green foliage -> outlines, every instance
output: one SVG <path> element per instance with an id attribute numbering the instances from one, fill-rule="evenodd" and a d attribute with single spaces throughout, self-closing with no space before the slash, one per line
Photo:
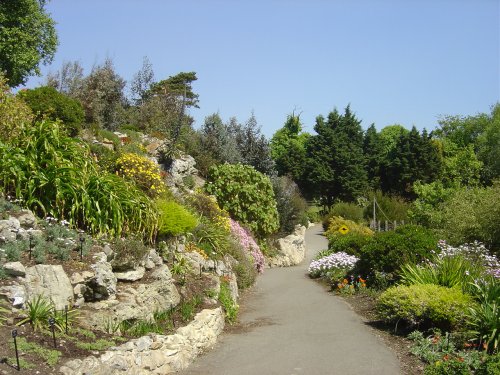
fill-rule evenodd
<path id="1" fill-rule="evenodd" d="M 426 367 L 424 371 L 424 375 L 468 375 L 472 374 L 467 365 L 462 361 L 453 358 L 448 360 L 438 361 Z"/>
<path id="2" fill-rule="evenodd" d="M 292 233 L 296 226 L 297 225 L 306 225 L 308 220 L 306 213 L 307 203 L 301 195 L 297 185 L 289 177 L 283 176 L 281 177 L 276 177 L 271 179 L 276 202 L 280 225 L 279 232 L 286 235 Z"/>
<path id="3" fill-rule="evenodd" d="M 9 242 L 1 246 L 5 252 L 5 255 L 8 261 L 18 261 L 21 259 L 22 253 L 28 249 L 28 243 L 25 241 L 20 240 L 22 241 L 15 241 Z"/>
<path id="4" fill-rule="evenodd" d="M 90 342 L 76 342 L 76 346 L 81 349 L 91 351 L 102 351 L 114 346 L 117 344 L 113 341 L 100 338 Z"/>
<path id="5" fill-rule="evenodd" d="M 129 321 L 125 320 L 120 323 L 120 332 L 125 335 L 135 337 L 140 337 L 152 333 L 163 334 L 164 332 L 163 328 L 155 321 L 143 320 L 137 320 Z M 105 342 L 103 346 L 106 344 Z"/>
<path id="6" fill-rule="evenodd" d="M 348 233 L 357 233 L 361 235 L 368 236 L 373 236 L 373 231 L 369 228 L 367 226 L 356 223 L 350 220 L 347 220 L 342 217 L 334 216 L 328 216 L 328 220 L 324 221 L 323 225 L 327 224 L 325 235 L 328 239 L 330 243 L 334 242 L 338 237 L 346 235 Z"/>
<path id="7" fill-rule="evenodd" d="M 252 260 L 245 251 L 242 247 L 235 242 L 231 241 L 225 253 L 230 255 L 239 262 L 234 266 L 233 265 L 233 270 L 236 275 L 237 283 L 239 289 L 245 289 L 253 285 L 254 285 L 257 275 L 257 271 Z"/>
<path id="8" fill-rule="evenodd" d="M 184 284 L 184 278 L 186 275 L 190 270 L 190 266 L 188 262 L 185 257 L 181 254 L 176 253 L 174 257 L 174 262 L 171 268 L 171 273 L 176 276 L 180 276 L 183 278 L 182 281 Z"/>
<path id="9" fill-rule="evenodd" d="M 274 194 L 271 183 L 268 177 L 257 171 L 252 167 L 239 164 L 235 165 L 226 164 L 210 168 L 209 181 L 205 187 L 206 191 L 216 197 L 219 204 L 223 209 L 230 213 L 234 219 L 249 227 L 258 237 L 262 238 L 277 231 L 279 227 L 279 219 Z"/>
<path id="10" fill-rule="evenodd" d="M 441 181 L 437 181 L 427 184 L 423 184 L 417 181 L 414 185 L 414 190 L 417 196 L 416 200 L 412 204 L 408 212 L 409 218 L 418 224 L 430 228 L 437 228 L 441 227 L 444 219 L 441 207 L 455 192 L 457 188 L 446 188 Z"/>
<path id="11" fill-rule="evenodd" d="M 202 297 L 198 296 L 194 296 L 194 297 L 187 301 L 182 302 L 177 308 L 179 310 L 181 317 L 184 322 L 187 322 L 193 319 L 196 311 L 196 308 L 200 306 L 202 302 Z"/>
<path id="12" fill-rule="evenodd" d="M 378 190 L 368 194 L 364 210 L 364 218 L 368 220 L 368 221 L 373 219 L 373 200 L 376 200 L 376 217 L 381 220 L 398 221 L 406 221 L 408 218 L 408 211 L 410 207 L 410 203 L 406 200 L 396 195 L 385 195 L 382 191 Z"/>
<path id="13" fill-rule="evenodd" d="M 400 273 L 401 283 L 406 285 L 423 284 L 433 284 L 451 288 L 455 287 L 460 288 L 465 294 L 471 290 L 471 283 L 481 278 L 485 271 L 483 267 L 462 256 L 447 256 L 440 258 L 434 257 L 431 263 L 426 263 L 422 265 L 404 264 L 401 268 Z"/>
<path id="14" fill-rule="evenodd" d="M 354 222 L 359 223 L 363 222 L 363 208 L 358 205 L 354 203 L 344 202 L 339 202 L 331 206 L 327 217 L 339 216 L 343 218 Z"/>
<path id="15" fill-rule="evenodd" d="M 231 296 L 231 292 L 228 283 L 222 279 L 220 286 L 219 301 L 224 308 L 226 315 L 226 321 L 230 324 L 235 323 L 237 318 L 239 307 L 233 300 Z"/>
<path id="16" fill-rule="evenodd" d="M 302 124 L 300 120 L 300 116 L 293 113 L 287 116 L 287 119 L 283 127 L 274 134 L 270 142 L 270 147 L 271 155 L 276 164 L 276 169 L 279 176 L 289 176 L 295 181 L 300 181 L 304 173 L 306 154 L 305 144 L 309 135 L 306 133 L 302 133 Z"/>
<path id="17" fill-rule="evenodd" d="M 474 306 L 470 309 L 470 319 L 469 323 L 475 340 L 480 346 L 485 348 L 489 353 L 497 352 L 499 347 L 500 339 L 500 285 L 496 279 L 491 277 L 482 282 L 476 282 L 474 285 L 474 294 L 479 303 L 478 305 Z"/>
<path id="18" fill-rule="evenodd" d="M 362 247 L 366 245 L 370 242 L 372 237 L 370 236 L 355 232 L 350 232 L 344 235 L 340 235 L 332 236 L 329 245 L 328 252 L 333 253 L 343 251 L 351 255 L 360 256 L 360 251 Z"/>
<path id="19" fill-rule="evenodd" d="M 119 156 L 119 154 L 109 149 L 101 144 L 96 144 L 92 143 L 94 144 L 90 144 L 90 151 L 92 155 L 96 160 L 98 168 L 104 172 L 110 173 L 114 173 L 116 169 L 116 162 Z"/>
<path id="20" fill-rule="evenodd" d="M 190 232 L 198 225 L 197 219 L 183 206 L 173 201 L 163 200 L 157 200 L 155 203 L 159 213 L 158 224 L 158 235 L 165 235 L 174 236 Z"/>
<path id="21" fill-rule="evenodd" d="M 497 353 L 497 354 L 489 356 L 486 359 L 479 367 L 476 372 L 476 375 L 500 375 L 500 353 Z"/>
<path id="22" fill-rule="evenodd" d="M 80 102 L 64 94 L 58 92 L 55 88 L 47 86 L 20 91 L 18 95 L 26 102 L 33 112 L 38 115 L 39 119 L 45 116 L 54 121 L 59 120 L 63 121 L 63 126 L 70 136 L 76 136 L 84 120 L 84 112 Z"/>
<path id="23" fill-rule="evenodd" d="M 440 228 L 440 232 L 444 238 L 452 244 L 470 243 L 476 240 L 482 242 L 489 248 L 496 252 L 500 251 L 500 226 L 497 225 L 500 221 L 500 182 L 496 181 L 491 187 L 483 188 L 465 188 L 458 190 L 443 204 L 436 209 L 442 209 L 442 222 Z"/>
<path id="24" fill-rule="evenodd" d="M 365 159 L 363 152 L 363 134 L 360 122 L 347 106 L 343 115 L 339 114 L 336 109 L 329 114 L 327 121 L 321 116 L 317 117 L 314 129 L 317 134 L 309 137 L 306 143 L 306 166 L 303 184 L 313 197 L 322 199 L 324 204 L 329 206 L 337 199 L 348 201 L 354 201 L 366 188 L 368 184 L 366 171 L 364 167 Z"/>
<path id="25" fill-rule="evenodd" d="M 0 128 L 0 141 L 4 141 L 15 140 L 21 133 L 23 128 L 30 125 L 33 119 L 33 115 L 31 109 L 26 104 L 26 103 L 16 96 L 11 93 L 6 80 L 2 74 L 1 69 L 0 70 L 0 124 L 2 125 Z"/>
<path id="26" fill-rule="evenodd" d="M 45 361 L 47 365 L 51 367 L 55 366 L 59 361 L 62 354 L 59 350 L 48 349 L 43 347 L 38 344 L 33 342 L 29 342 L 23 337 L 18 337 L 17 340 L 18 351 L 33 354 L 40 358 L 41 360 Z M 11 343 L 12 348 L 13 347 L 13 343 Z"/>
<path id="27" fill-rule="evenodd" d="M 90 157 L 88 149 L 84 144 L 66 135 L 61 129 L 59 124 L 44 120 L 24 130 L 22 135 L 12 144 L 4 144 L 0 142 L 0 185 L 6 194 L 23 199 L 25 205 L 40 216 L 48 215 L 61 219 L 65 218 L 74 226 L 87 228 L 91 233 L 117 236 L 126 233 L 138 233 L 147 238 L 152 238 L 156 228 L 156 212 L 151 201 L 135 187 L 127 183 L 118 176 L 98 173 Z"/>
<path id="28" fill-rule="evenodd" d="M 54 56 L 58 42 L 54 21 L 50 17 L 44 8 L 45 1 L 31 0 L 19 0 L 17 1 L 1 1 L 0 6 L 0 23 L 2 27 L 2 36 L 0 40 L 0 71 L 5 73 L 11 87 L 17 86 L 26 82 L 27 78 L 33 74 L 40 75 L 40 63 L 47 64 L 51 62 Z"/>
<path id="29" fill-rule="evenodd" d="M 230 246 L 230 240 L 228 231 L 221 226 L 207 220 L 203 220 L 193 231 L 193 235 L 197 245 L 205 251 L 209 257 L 214 258 L 225 254 Z"/>
<path id="30" fill-rule="evenodd" d="M 437 249 L 437 239 L 431 231 L 422 227 L 414 225 L 406 225 L 398 227 L 395 231 L 379 232 L 374 235 L 371 241 L 360 249 L 360 259 L 356 265 L 356 269 L 359 274 L 366 275 L 373 275 L 375 271 L 387 273 L 396 273 L 403 264 L 417 264 L 431 257 L 432 253 Z"/>
<path id="31" fill-rule="evenodd" d="M 472 297 L 461 292 L 461 290 L 456 288 L 449 288 L 431 284 L 414 284 L 416 285 L 391 287 L 381 294 L 377 302 L 377 309 L 381 318 L 387 322 L 398 322 L 402 320 L 412 325 L 421 324 L 447 329 L 463 327 L 467 318 L 467 311 L 475 305 Z"/>
<path id="32" fill-rule="evenodd" d="M 42 329 L 48 325 L 48 319 L 54 316 L 55 312 L 55 308 L 54 304 L 43 295 L 38 295 L 31 300 L 27 302 L 27 307 L 25 311 L 27 317 L 18 322 L 17 325 L 22 325 L 29 322 L 35 332 L 36 330 Z"/>

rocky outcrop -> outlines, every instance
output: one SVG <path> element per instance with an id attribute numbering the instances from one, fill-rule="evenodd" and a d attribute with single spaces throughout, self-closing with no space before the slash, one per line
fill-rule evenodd
<path id="1" fill-rule="evenodd" d="M 82 360 L 78 359 L 70 361 L 60 368 L 60 372 L 65 375 L 81 375 L 85 374 L 100 375 L 131 374 L 167 374 L 186 369 L 191 362 L 203 351 L 215 345 L 217 339 L 224 327 L 224 313 L 221 307 L 212 310 L 206 309 L 197 314 L 194 319 L 189 325 L 179 328 L 175 334 L 166 336 L 150 334 L 107 351 L 99 357 L 88 357 Z"/>
<path id="2" fill-rule="evenodd" d="M 107 255 L 104 253 L 98 253 L 93 257 L 98 261 L 90 267 L 94 272 L 94 276 L 89 279 L 85 283 L 89 290 L 85 298 L 86 301 L 94 301 L 108 298 L 116 293 L 116 289 L 117 279 L 112 270 L 111 264 L 107 262 Z"/>
<path id="3" fill-rule="evenodd" d="M 105 330 L 107 325 L 111 323 L 116 324 L 126 320 L 153 320 L 153 313 L 156 311 L 161 311 L 177 305 L 180 301 L 180 296 L 174 284 L 170 271 L 166 265 L 161 265 L 152 271 L 149 283 L 126 286 L 119 288 L 114 298 L 94 303 L 87 303 L 82 309 L 83 318 L 81 323 L 92 329 Z"/>
<path id="4" fill-rule="evenodd" d="M 26 268 L 26 276 L 24 279 L 24 283 L 26 290 L 26 296 L 28 301 L 39 295 L 42 295 L 50 299 L 54 304 L 56 309 L 60 310 L 64 309 L 66 305 L 71 305 L 73 301 L 73 288 L 69 278 L 63 269 L 61 265 L 40 265 L 42 264 Z"/>
<path id="5" fill-rule="evenodd" d="M 304 239 L 306 228 L 303 226 L 298 226 L 293 233 L 277 241 L 278 255 L 271 258 L 266 259 L 267 266 L 271 268 L 274 267 L 286 267 L 296 265 L 302 262 L 305 256 L 305 237 Z"/>
<path id="6" fill-rule="evenodd" d="M 19 220 L 14 217 L 10 217 L 5 220 L 0 220 L 0 243 L 5 243 L 15 241 L 17 237 L 17 233 L 21 230 L 21 226 Z"/>

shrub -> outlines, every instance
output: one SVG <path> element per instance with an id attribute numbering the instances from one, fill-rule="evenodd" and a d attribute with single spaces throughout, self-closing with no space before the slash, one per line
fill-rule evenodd
<path id="1" fill-rule="evenodd" d="M 220 288 L 219 296 L 218 298 L 226 313 L 226 321 L 232 325 L 236 320 L 239 308 L 239 307 L 233 300 L 231 296 L 231 292 L 228 283 L 224 281 L 221 281 Z"/>
<path id="2" fill-rule="evenodd" d="M 212 259 L 225 254 L 230 244 L 230 240 L 228 232 L 224 228 L 205 219 L 193 230 L 193 235 L 198 246 L 204 250 Z"/>
<path id="3" fill-rule="evenodd" d="M 194 229 L 198 223 L 196 218 L 183 206 L 173 201 L 163 200 L 156 200 L 156 206 L 159 213 L 158 226 L 158 235 L 166 235 L 175 236 L 188 233 Z"/>
<path id="4" fill-rule="evenodd" d="M 473 373 L 469 369 L 468 365 L 461 360 L 453 358 L 440 360 L 428 366 L 424 370 L 424 375 L 469 375 Z"/>
<path id="5" fill-rule="evenodd" d="M 223 229 L 229 234 L 230 228 L 230 221 L 229 214 L 225 211 L 220 208 L 215 197 L 207 195 L 199 191 L 198 191 L 188 197 L 188 202 L 189 206 L 195 210 L 199 214 L 206 218 L 215 225 L 219 226 Z"/>
<path id="6" fill-rule="evenodd" d="M 148 251 L 142 240 L 137 238 L 130 237 L 128 238 L 120 238 L 115 240 L 112 244 L 112 248 L 115 255 L 112 261 L 113 270 L 119 271 L 133 268 L 138 265 L 140 261 L 144 259 Z"/>
<path id="7" fill-rule="evenodd" d="M 430 258 L 437 248 L 436 244 L 437 240 L 435 236 L 431 231 L 419 226 L 413 225 L 404 225 L 393 231 L 383 232 L 376 233 L 368 243 L 360 249 L 360 259 L 356 267 L 356 272 L 363 275 L 373 275 L 376 271 L 387 273 L 396 273 L 404 263 L 417 264 L 426 259 Z"/>
<path id="8" fill-rule="evenodd" d="M 329 252 L 338 252 L 343 251 L 350 255 L 360 256 L 360 251 L 362 247 L 368 244 L 371 240 L 372 236 L 365 235 L 357 232 L 350 232 L 344 235 L 337 235 L 333 237 L 329 242 Z"/>
<path id="9" fill-rule="evenodd" d="M 236 275 L 237 280 L 238 288 L 245 289 L 253 285 L 256 279 L 257 275 L 257 270 L 254 264 L 253 260 L 243 248 L 240 244 L 235 241 L 230 241 L 228 246 L 226 250 L 226 254 L 230 255 L 237 260 L 238 263 L 234 266 L 233 265 L 233 270 Z"/>
<path id="10" fill-rule="evenodd" d="M 255 268 L 258 273 L 263 273 L 265 261 L 264 256 L 260 248 L 252 237 L 248 231 L 241 227 L 239 223 L 231 219 L 230 224 L 231 234 L 246 252 L 250 256 L 252 257 Z"/>
<path id="11" fill-rule="evenodd" d="M 350 220 L 345 219 L 342 217 L 337 216 L 333 216 L 328 219 L 328 223 L 327 228 L 325 234 L 329 240 L 334 240 L 337 236 L 341 236 L 347 233 L 356 233 L 368 236 L 373 235 L 373 231 L 369 228 L 367 226 L 358 224 Z M 346 231 L 343 231 L 345 227 Z"/>
<path id="12" fill-rule="evenodd" d="M 467 311 L 475 305 L 471 296 L 464 294 L 461 290 L 454 288 L 448 288 L 431 284 L 423 284 L 421 285 L 399 286 L 389 288 L 381 294 L 377 302 L 377 309 L 380 316 L 385 322 L 397 322 L 402 320 L 412 325 L 418 325 L 422 324 L 447 329 L 463 326 L 467 318 Z"/>
<path id="13" fill-rule="evenodd" d="M 166 187 L 161 177 L 157 164 L 145 157 L 135 154 L 129 153 L 125 153 L 116 160 L 116 164 L 118 172 L 120 175 L 133 181 L 145 192 L 152 197 L 156 197 L 160 196 L 166 192 Z"/>
<path id="14" fill-rule="evenodd" d="M 27 104 L 19 98 L 12 94 L 5 78 L 1 72 L 0 74 L 0 141 L 5 141 L 14 140 L 19 137 L 22 132 L 23 128 L 30 125 L 33 119 L 33 115 L 31 110 Z"/>
<path id="15" fill-rule="evenodd" d="M 76 136 L 84 120 L 84 113 L 82 105 L 79 101 L 59 92 L 54 87 L 44 86 L 31 89 L 20 91 L 18 95 L 26 102 L 33 112 L 41 118 L 45 116 L 52 120 L 62 120 L 63 126 L 70 136 Z"/>
<path id="16" fill-rule="evenodd" d="M 292 233 L 294 230 L 296 225 L 306 225 L 308 221 L 306 213 L 307 207 L 307 203 L 301 195 L 297 185 L 289 177 L 283 176 L 281 177 L 276 177 L 271 179 L 276 200 L 280 226 L 279 227 L 279 232 L 286 235 Z"/>
<path id="17" fill-rule="evenodd" d="M 360 223 L 364 221 L 363 215 L 364 209 L 358 205 L 354 203 L 346 202 L 339 202 L 332 205 L 329 211 L 328 217 L 342 217 L 353 222 Z"/>
<path id="18" fill-rule="evenodd" d="M 55 307 L 52 301 L 51 301 L 42 295 L 38 295 L 31 300 L 27 302 L 27 307 L 25 311 L 27 317 L 17 323 L 17 325 L 22 325 L 28 322 L 30 323 L 34 331 L 44 328 L 48 323 L 48 319 L 54 315 L 55 311 Z"/>
<path id="19" fill-rule="evenodd" d="M 225 164 L 210 168 L 208 182 L 205 186 L 206 191 L 215 196 L 220 206 L 229 213 L 236 220 L 248 227 L 260 238 L 264 237 L 275 232 L 279 229 L 279 219 L 274 194 L 271 183 L 268 177 L 254 169 L 253 167 L 239 164 L 235 165 Z"/>
<path id="20" fill-rule="evenodd" d="M 377 203 L 376 210 L 378 217 L 383 217 L 387 220 L 394 221 L 402 221 L 408 219 L 408 211 L 410 207 L 410 203 L 398 196 L 389 195 L 385 195 L 380 191 L 369 193 L 366 201 L 366 205 L 364 209 L 364 217 L 368 220 L 373 220 L 373 201 L 375 197 Z"/>
<path id="21" fill-rule="evenodd" d="M 497 353 L 497 354 L 489 356 L 485 359 L 476 372 L 476 375 L 500 375 L 500 353 Z"/>
<path id="22" fill-rule="evenodd" d="M 119 154 L 109 149 L 101 144 L 90 144 L 90 151 L 92 155 L 96 161 L 98 166 L 102 171 L 110 173 L 114 173 L 116 169 L 116 162 L 119 156 Z"/>

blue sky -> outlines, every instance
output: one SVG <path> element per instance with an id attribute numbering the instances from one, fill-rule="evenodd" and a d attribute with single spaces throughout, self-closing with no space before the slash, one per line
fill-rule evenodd
<path id="1" fill-rule="evenodd" d="M 206 116 L 218 111 L 224 120 L 235 115 L 241 123 L 246 121 L 253 111 L 264 134 L 269 137 L 283 125 L 287 115 L 293 111 L 300 113 L 306 131 L 312 132 L 315 118 L 319 114 L 327 115 L 335 106 L 341 110 L 349 103 L 365 129 L 373 122 L 378 129 L 397 123 L 410 127 L 435 129 L 439 115 L 473 115 L 479 112 L 489 112 L 491 105 L 500 100 L 500 0 L 494 0 L 249 0 L 51 0 L 46 8 L 56 22 L 60 43 L 53 64 L 42 69 L 43 73 L 58 70 L 64 61 L 79 60 L 88 75 L 94 64 L 102 63 L 106 57 L 112 58 L 118 73 L 128 82 L 140 68 L 145 55 L 152 62 L 156 80 L 161 80 L 182 71 L 196 71 L 198 79 L 192 87 L 200 96 L 200 108 L 191 111 L 198 128 Z M 43 78 L 35 77 L 28 82 L 28 88 L 43 84 Z"/>

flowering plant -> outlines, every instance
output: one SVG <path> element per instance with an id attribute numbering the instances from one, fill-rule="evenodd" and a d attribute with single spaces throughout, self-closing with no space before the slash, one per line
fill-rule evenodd
<path id="1" fill-rule="evenodd" d="M 336 252 L 321 258 L 317 260 L 313 260 L 310 264 L 308 271 L 311 277 L 316 277 L 327 276 L 331 277 L 340 273 L 343 273 L 344 275 L 354 268 L 355 264 L 360 259 L 355 256 L 351 255 L 344 252 Z M 337 276 L 343 276 L 342 274 Z"/>
<path id="2" fill-rule="evenodd" d="M 260 248 L 248 231 L 242 227 L 236 220 L 230 219 L 230 230 L 232 235 L 236 238 L 238 242 L 248 254 L 252 256 L 256 270 L 260 273 L 263 273 L 265 260 Z"/>
<path id="3" fill-rule="evenodd" d="M 472 262 L 483 266 L 488 274 L 492 275 L 496 278 L 500 278 L 500 262 L 496 256 L 490 254 L 487 248 L 482 243 L 475 241 L 472 243 L 468 243 L 455 247 L 448 244 L 443 240 L 437 241 L 440 252 L 437 256 L 438 259 L 443 259 L 449 257 L 461 256 L 466 259 Z"/>
<path id="4" fill-rule="evenodd" d="M 116 160 L 118 174 L 132 180 L 144 191 L 149 195 L 153 197 L 157 197 L 166 192 L 166 187 L 161 177 L 160 171 L 157 164 L 145 157 L 132 153 L 126 153 Z"/>

